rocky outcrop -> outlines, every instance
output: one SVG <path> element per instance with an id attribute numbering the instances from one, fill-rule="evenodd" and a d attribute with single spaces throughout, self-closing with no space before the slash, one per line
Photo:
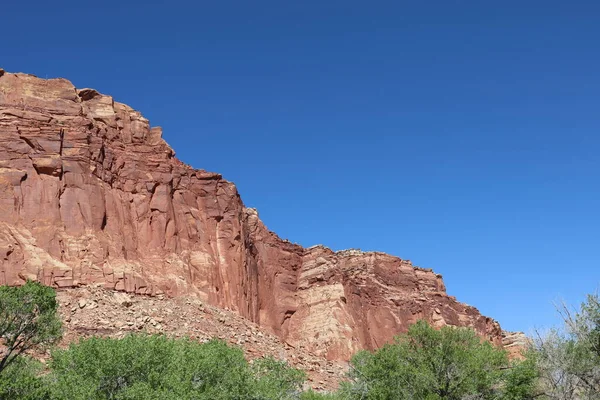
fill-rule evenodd
<path id="1" fill-rule="evenodd" d="M 532 343 L 532 340 L 528 337 L 522 332 L 518 332 L 502 331 L 502 344 L 503 348 L 507 351 L 511 359 L 525 359 L 525 353 Z"/>
<path id="2" fill-rule="evenodd" d="M 377 347 L 418 319 L 425 319 L 437 326 L 448 325 L 472 326 L 484 337 L 500 345 L 502 338 L 498 323 L 447 295 L 441 276 L 388 254 L 352 250 L 337 252 L 318 246 L 306 249 L 277 237 L 264 226 L 254 209 L 245 208 L 234 185 L 215 173 L 193 169 L 179 161 L 162 136 L 161 128 L 151 126 L 139 112 L 91 89 L 78 90 L 65 79 L 43 80 L 30 75 L 0 72 L 0 284 L 18 285 L 30 278 L 61 288 L 91 285 L 142 295 L 194 296 L 211 304 L 236 311 L 240 315 L 270 330 L 292 346 L 303 346 L 330 359 L 346 359 L 358 349 Z"/>

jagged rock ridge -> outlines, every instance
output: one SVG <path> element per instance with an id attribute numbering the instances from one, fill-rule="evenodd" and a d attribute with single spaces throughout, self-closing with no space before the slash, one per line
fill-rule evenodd
<path id="1" fill-rule="evenodd" d="M 273 332 L 290 345 L 301 345 L 330 359 L 346 359 L 358 349 L 378 347 L 418 319 L 426 319 L 438 327 L 446 324 L 472 327 L 489 340 L 501 345 L 502 333 L 498 323 L 446 294 L 441 276 L 384 253 L 352 251 L 334 252 L 320 245 L 307 249 L 279 238 L 265 227 L 254 209 L 245 208 L 235 186 L 217 174 L 193 169 L 179 161 L 162 137 L 161 127 L 152 127 L 140 113 L 92 89 L 77 89 L 65 79 L 43 80 L 31 75 L 0 72 L 0 284 L 17 285 L 30 278 L 61 288 L 93 285 L 142 295 L 195 296 L 214 305 L 230 309 Z"/>

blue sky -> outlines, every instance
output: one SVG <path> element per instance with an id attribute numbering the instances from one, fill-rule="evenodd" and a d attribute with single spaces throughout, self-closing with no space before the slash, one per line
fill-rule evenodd
<path id="1" fill-rule="evenodd" d="M 236 183 L 247 206 L 256 207 L 268 227 L 283 237 L 306 246 L 321 243 L 336 249 L 356 248 L 389 252 L 443 274 L 449 293 L 500 321 L 505 330 L 527 330 L 556 323 L 552 302 L 560 298 L 575 304 L 600 285 L 600 163 L 600 50 L 600 3 L 593 1 L 447 1 L 412 2 L 302 1 L 102 1 L 5 2 L 0 9 L 0 67 L 12 72 L 21 71 L 44 77 L 67 77 L 78 87 L 93 87 L 143 112 L 153 125 L 163 126 L 165 137 L 181 159 L 197 168 L 217 171 Z"/>

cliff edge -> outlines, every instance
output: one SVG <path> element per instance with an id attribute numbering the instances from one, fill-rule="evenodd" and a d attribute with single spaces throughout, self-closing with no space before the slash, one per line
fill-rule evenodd
<path id="1" fill-rule="evenodd" d="M 191 168 L 177 159 L 172 148 L 163 140 L 161 128 L 152 126 L 138 111 L 92 89 L 76 89 L 67 79 L 41 79 L 31 75 L 7 73 L 0 69 L 0 284 L 18 285 L 31 278 L 61 289 L 93 285 L 140 295 L 194 296 L 213 305 L 231 310 L 267 329 L 292 346 L 301 346 L 332 360 L 349 358 L 357 349 L 378 347 L 419 319 L 425 319 L 436 326 L 451 325 L 472 327 L 482 336 L 500 346 L 503 334 L 498 323 L 447 294 L 441 276 L 384 253 L 351 250 L 336 252 L 321 246 L 305 248 L 281 239 L 267 229 L 254 209 L 245 208 L 236 187 L 219 174 Z"/>

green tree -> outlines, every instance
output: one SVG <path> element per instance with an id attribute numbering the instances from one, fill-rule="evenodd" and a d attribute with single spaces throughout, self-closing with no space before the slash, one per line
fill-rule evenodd
<path id="1" fill-rule="evenodd" d="M 600 297 L 596 294 L 588 296 L 579 309 L 573 310 L 563 304 L 557 308 L 563 320 L 563 327 L 553 329 L 544 335 L 539 334 L 534 344 L 534 348 L 544 390 L 547 398 L 554 400 L 565 400 L 580 399 L 595 400 L 600 399 Z"/>
<path id="2" fill-rule="evenodd" d="M 386 345 L 373 353 L 364 351 L 357 353 L 351 362 L 350 382 L 342 384 L 341 395 L 347 399 L 385 400 L 421 399 L 425 400 L 498 399 L 524 399 L 529 398 L 535 378 L 535 371 L 531 365 L 510 364 L 506 352 L 482 340 L 471 329 L 447 327 L 436 330 L 423 321 L 419 321 L 409 328 L 408 333 L 397 337 L 394 343 Z"/>
<path id="3" fill-rule="evenodd" d="M 163 336 L 130 335 L 122 339 L 90 338 L 71 345 L 68 349 L 55 351 L 49 365 L 51 371 L 47 378 L 52 387 L 52 400 L 103 400 L 107 399 L 136 400 L 154 399 L 159 400 L 233 400 L 276 400 L 297 398 L 304 377 L 302 373 L 289 367 L 284 363 L 269 359 L 257 361 L 251 366 L 245 359 L 241 349 L 227 346 L 224 342 L 215 340 L 202 344 L 186 339 L 169 339 Z"/>
<path id="4" fill-rule="evenodd" d="M 256 398 L 273 399 L 297 399 L 302 388 L 302 384 L 305 380 L 306 376 L 304 372 L 293 368 L 290 368 L 287 363 L 270 358 L 263 358 L 254 361 L 251 368 L 254 379 L 254 391 Z"/>
<path id="5" fill-rule="evenodd" d="M 20 356 L 15 359 L 0 375 L 0 399 L 5 400 L 17 399 L 22 400 L 49 400 L 49 392 L 46 383 L 40 378 L 43 368 L 41 363 L 28 357 Z"/>
<path id="6" fill-rule="evenodd" d="M 62 336 L 61 322 L 57 313 L 58 305 L 55 290 L 35 282 L 28 281 L 25 285 L 18 287 L 0 286 L 0 345 L 0 375 L 22 354 L 31 349 L 43 347 L 57 342 Z"/>
<path id="7" fill-rule="evenodd" d="M 503 388 L 500 398 L 503 400 L 518 400 L 539 398 L 542 394 L 539 388 L 539 372 L 537 366 L 537 354 L 530 350 L 524 352 L 525 359 L 520 361 L 513 361 L 509 369 L 505 371 L 503 378 L 504 381 Z"/>

